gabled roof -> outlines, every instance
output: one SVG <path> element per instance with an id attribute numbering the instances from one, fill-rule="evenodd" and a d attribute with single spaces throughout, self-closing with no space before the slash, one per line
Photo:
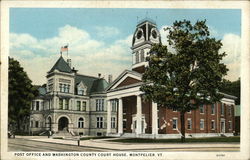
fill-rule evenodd
<path id="1" fill-rule="evenodd" d="M 106 89 L 106 91 L 110 90 L 124 81 L 123 80 L 126 76 L 130 77 L 128 76 L 133 76 L 132 78 L 136 77 L 137 80 L 141 81 L 142 76 L 143 75 L 139 73 L 134 71 L 128 70 L 126 70 L 120 74 Z"/>
<path id="2" fill-rule="evenodd" d="M 87 89 L 87 94 L 90 94 L 96 92 L 94 93 L 99 92 L 103 92 L 108 85 L 107 81 L 105 79 L 101 78 L 100 78 L 89 76 L 84 75 L 76 74 L 75 81 L 75 85 L 79 84 L 81 81 L 86 85 Z"/>
<path id="3" fill-rule="evenodd" d="M 60 57 L 55 64 L 51 69 L 49 72 L 52 72 L 56 69 L 60 71 L 61 72 L 72 73 L 72 70 L 68 64 L 61 55 Z"/>

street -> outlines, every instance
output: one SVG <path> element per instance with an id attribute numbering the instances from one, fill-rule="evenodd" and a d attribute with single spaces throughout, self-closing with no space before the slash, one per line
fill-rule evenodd
<path id="1" fill-rule="evenodd" d="M 70 152 L 74 151 L 75 152 L 236 152 L 240 150 L 240 143 L 182 143 L 184 144 L 178 143 L 158 143 L 160 144 L 152 143 L 122 143 L 106 141 L 111 139 L 105 139 L 87 140 L 81 141 L 79 147 L 76 140 L 68 140 L 48 138 L 44 137 L 45 138 L 39 138 L 35 136 L 31 138 L 23 137 L 18 137 L 14 139 L 8 139 L 8 151 L 27 151 L 50 152 L 62 152 L 66 151 Z"/>
<path id="2" fill-rule="evenodd" d="M 105 149 L 99 150 L 101 149 L 95 149 L 88 147 L 73 145 L 65 144 L 61 144 L 42 142 L 25 139 L 17 138 L 15 139 L 8 139 L 8 151 L 12 151 L 10 152 L 17 151 L 27 151 L 46 152 L 61 152 L 66 151 L 70 152 L 74 151 L 81 152 L 92 152 L 99 151 L 97 152 L 106 151 L 110 151 L 108 150 L 103 150 Z"/>

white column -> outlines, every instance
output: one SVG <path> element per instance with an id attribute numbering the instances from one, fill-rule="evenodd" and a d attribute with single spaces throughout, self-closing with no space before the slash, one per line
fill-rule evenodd
<path id="1" fill-rule="evenodd" d="M 111 133 L 111 103 L 110 105 L 111 101 L 109 100 L 107 100 L 107 134 Z"/>
<path id="2" fill-rule="evenodd" d="M 136 130 L 136 134 L 141 134 L 142 132 L 142 108 L 141 101 L 141 97 L 139 94 L 137 97 L 137 116 L 136 114 L 137 118 L 137 119 L 136 123 L 137 121 Z"/>
<path id="3" fill-rule="evenodd" d="M 65 109 L 65 99 L 63 99 L 62 111 L 63 110 Z"/>
<path id="4" fill-rule="evenodd" d="M 157 103 L 152 102 L 152 134 L 158 134 L 158 122 L 157 107 Z"/>
<path id="5" fill-rule="evenodd" d="M 119 104 L 118 108 L 119 106 L 118 115 L 118 134 L 122 134 L 123 132 L 123 109 L 122 98 L 119 98 L 119 103 L 117 104 Z"/>

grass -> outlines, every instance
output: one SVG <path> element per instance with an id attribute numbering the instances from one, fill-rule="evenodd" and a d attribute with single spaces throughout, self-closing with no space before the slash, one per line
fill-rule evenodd
<path id="1" fill-rule="evenodd" d="M 107 140 L 110 141 L 116 142 L 129 143 L 181 143 L 181 139 L 151 139 L 133 138 L 129 138 L 127 139 L 123 139 Z M 218 137 L 200 138 L 186 138 L 186 143 L 194 143 L 217 142 L 240 142 L 240 137 L 238 136 L 234 137 Z"/>
<path id="2" fill-rule="evenodd" d="M 108 137 L 104 136 L 100 136 L 96 137 L 81 137 L 80 140 L 84 140 L 97 139 L 101 139 L 112 138 L 114 137 L 110 137 L 106 136 Z"/>

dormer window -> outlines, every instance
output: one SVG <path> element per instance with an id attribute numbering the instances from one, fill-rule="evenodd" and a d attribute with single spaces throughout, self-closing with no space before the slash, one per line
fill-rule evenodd
<path id="1" fill-rule="evenodd" d="M 86 92 L 87 88 L 81 81 L 77 86 L 77 95 L 86 95 Z"/>
<path id="2" fill-rule="evenodd" d="M 78 90 L 78 95 L 84 95 L 84 89 L 79 87 Z"/>

